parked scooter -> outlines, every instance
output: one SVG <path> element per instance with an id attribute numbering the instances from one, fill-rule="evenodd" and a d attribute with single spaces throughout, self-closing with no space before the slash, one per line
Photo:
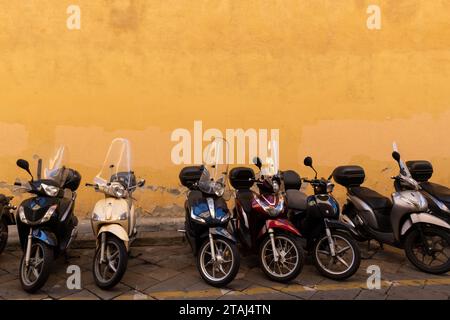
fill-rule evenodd
<path id="1" fill-rule="evenodd" d="M 0 254 L 3 252 L 7 244 L 8 238 L 8 226 L 16 224 L 14 215 L 14 211 L 18 208 L 11 204 L 13 197 L 9 197 L 2 194 L 0 194 Z"/>
<path id="2" fill-rule="evenodd" d="M 65 148 L 61 147 L 57 151 L 55 157 L 50 160 L 48 168 L 44 171 L 44 178 L 41 178 L 42 159 L 38 160 L 37 180 L 35 180 L 30 170 L 29 163 L 25 160 L 19 159 L 16 164 L 31 176 L 31 182 L 16 182 L 15 185 L 19 187 L 17 191 L 24 191 L 34 196 L 23 201 L 18 208 L 16 219 L 20 241 L 24 254 L 21 260 L 19 276 L 23 289 L 28 292 L 35 292 L 44 285 L 49 275 L 51 265 L 55 257 L 65 252 L 77 235 L 78 220 L 73 213 L 77 190 L 81 180 L 81 176 L 77 171 L 64 167 L 64 158 Z"/>
<path id="3" fill-rule="evenodd" d="M 315 173 L 315 179 L 303 179 L 303 182 L 309 183 L 314 188 L 314 195 L 308 196 L 299 190 L 301 185 L 301 180 L 297 173 L 292 171 L 288 171 L 283 174 L 290 219 L 296 227 L 306 239 L 306 249 L 312 256 L 314 264 L 321 274 L 329 278 L 336 280 L 341 280 L 346 279 L 353 275 L 358 269 L 361 261 L 359 247 L 351 235 L 357 232 L 347 225 L 339 221 L 340 210 L 338 203 L 332 194 L 335 185 L 331 182 L 331 176 L 327 179 L 323 178 L 317 179 L 317 171 L 314 169 L 311 157 L 305 157 L 304 162 L 305 166 L 311 167 Z"/>
<path id="4" fill-rule="evenodd" d="M 131 167 L 131 153 L 129 140 L 119 138 L 113 140 L 109 148 L 102 169 L 94 179 L 94 184 L 87 183 L 86 186 L 93 187 L 96 191 L 104 194 L 105 198 L 97 202 L 93 211 L 91 219 L 93 232 L 97 239 L 96 249 L 93 261 L 93 273 L 96 284 L 102 289 L 109 289 L 115 286 L 122 278 L 126 270 L 130 246 L 137 236 L 136 221 L 136 213 L 132 194 L 138 188 L 144 186 L 145 180 L 136 181 L 136 177 Z"/>
<path id="5" fill-rule="evenodd" d="M 197 259 L 197 267 L 202 278 L 210 285 L 219 287 L 224 286 L 233 280 L 238 272 L 240 264 L 240 258 L 235 239 L 227 230 L 231 217 L 224 196 L 226 189 L 226 182 L 228 170 L 228 161 L 223 161 L 222 156 L 224 148 L 228 148 L 226 141 L 221 139 L 215 139 L 206 150 L 206 157 L 204 165 L 187 167 L 182 169 L 179 176 L 182 185 L 189 189 L 185 206 L 186 217 L 185 224 L 185 230 L 181 230 L 185 235 Z"/>
<path id="6" fill-rule="evenodd" d="M 230 173 L 230 182 L 235 190 L 235 206 L 234 210 L 235 230 L 244 249 L 258 254 L 262 270 L 272 281 L 287 282 L 297 277 L 302 270 L 304 256 L 299 231 L 287 219 L 287 211 L 286 200 L 281 191 L 281 178 L 278 165 L 278 150 L 276 142 L 270 141 L 268 149 L 272 153 L 263 160 L 258 157 L 254 161 L 260 172 L 256 178 L 252 168 L 240 167 L 232 169 Z M 256 182 L 259 193 L 251 189 Z"/>
<path id="7" fill-rule="evenodd" d="M 333 175 L 335 181 L 347 188 L 347 201 L 343 209 L 342 221 L 350 225 L 358 231 L 357 240 L 364 241 L 374 239 L 381 243 L 385 243 L 404 249 L 407 257 L 412 264 L 424 272 L 439 274 L 450 271 L 450 256 L 449 252 L 450 234 L 450 224 L 435 215 L 430 214 L 427 201 L 420 191 L 420 185 L 412 176 L 406 165 L 402 161 L 399 153 L 395 150 L 392 155 L 399 165 L 400 173 L 394 177 L 395 183 L 404 186 L 399 191 L 392 193 L 392 201 L 388 198 L 371 189 L 361 186 L 365 178 L 365 173 L 363 168 L 359 166 L 342 166 L 335 169 Z"/>
<path id="8" fill-rule="evenodd" d="M 416 160 L 412 161 L 407 161 L 406 165 L 400 160 L 401 167 L 405 168 L 409 171 L 412 178 L 418 182 L 420 186 L 419 191 L 427 200 L 430 213 L 437 218 L 443 220 L 447 225 L 438 220 L 436 220 L 429 216 L 427 218 L 432 220 L 441 227 L 428 226 L 422 230 L 423 236 L 427 242 L 423 243 L 420 237 L 422 236 L 417 229 L 413 241 L 413 251 L 424 254 L 422 257 L 424 260 L 416 262 L 423 264 L 425 268 L 433 264 L 433 259 L 426 261 L 425 258 L 434 258 L 435 260 L 450 261 L 450 242 L 449 231 L 447 227 L 450 223 L 450 189 L 442 185 L 435 183 L 429 181 L 433 173 L 433 168 L 430 162 L 423 160 Z M 410 190 L 410 187 L 398 180 L 395 180 L 394 185 L 396 192 Z M 394 142 L 394 151 L 398 151 L 397 146 Z M 434 233 L 429 233 L 430 228 L 434 229 Z M 426 255 L 427 251 L 431 253 L 431 257 Z M 439 235 L 432 235 L 437 232 Z"/>

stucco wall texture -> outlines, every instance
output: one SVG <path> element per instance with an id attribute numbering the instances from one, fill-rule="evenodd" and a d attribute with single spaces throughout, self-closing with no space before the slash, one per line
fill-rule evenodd
<path id="1" fill-rule="evenodd" d="M 450 1 L 386 0 L 311 1 L 209 0 L 34 0 L 0 1 L 0 6 L 0 180 L 11 184 L 16 177 L 27 177 L 14 165 L 18 157 L 31 159 L 32 154 L 49 152 L 57 144 L 65 144 L 70 152 L 70 165 L 82 172 L 83 184 L 90 181 L 99 170 L 110 142 L 115 137 L 129 138 L 132 144 L 135 171 L 154 187 L 136 194 L 143 208 L 155 215 L 175 215 L 184 200 L 177 176 L 182 166 L 171 163 L 171 132 L 178 127 L 192 130 L 194 120 L 203 120 L 203 128 L 280 128 L 281 168 L 295 168 L 305 177 L 312 173 L 301 164 L 305 155 L 312 155 L 321 175 L 327 176 L 335 166 L 350 163 L 364 165 L 367 175 L 366 184 L 387 195 L 394 190 L 390 178 L 398 169 L 390 156 L 392 141 L 396 140 L 405 159 L 430 159 L 435 167 L 434 181 L 450 185 L 450 85 Z M 80 186 L 77 208 L 79 216 L 86 216 L 101 195 Z M 382 30 L 369 30 L 366 26 L 368 4 L 380 5 Z M 81 30 L 67 30 L 67 6 L 75 4 L 81 7 Z M 338 186 L 336 193 L 343 200 L 344 191 Z"/>

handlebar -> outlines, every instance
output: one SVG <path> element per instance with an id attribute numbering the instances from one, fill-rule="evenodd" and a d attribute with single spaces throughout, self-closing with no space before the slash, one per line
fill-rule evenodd
<path id="1" fill-rule="evenodd" d="M 98 187 L 98 184 L 96 184 L 86 183 L 85 186 L 88 187 Z"/>

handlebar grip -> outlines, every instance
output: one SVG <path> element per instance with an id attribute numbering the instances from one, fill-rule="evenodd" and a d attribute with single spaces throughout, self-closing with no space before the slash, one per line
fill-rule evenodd
<path id="1" fill-rule="evenodd" d="M 20 186 L 23 185 L 19 182 L 15 182 L 14 185 L 16 186 Z"/>
<path id="2" fill-rule="evenodd" d="M 98 185 L 87 183 L 84 185 L 87 187 L 95 187 Z"/>

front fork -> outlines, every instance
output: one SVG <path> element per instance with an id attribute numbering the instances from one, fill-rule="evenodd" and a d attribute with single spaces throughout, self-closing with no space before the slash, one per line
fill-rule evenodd
<path id="1" fill-rule="evenodd" d="M 211 251 L 211 254 L 214 262 L 216 262 L 216 258 L 215 247 L 214 240 L 212 235 L 210 231 L 209 234 L 209 239 Z"/>
<path id="2" fill-rule="evenodd" d="M 329 245 L 330 249 L 330 252 L 333 257 L 335 257 L 336 256 L 335 247 L 334 241 L 332 237 L 330 228 L 329 228 L 327 223 L 327 219 L 325 219 L 325 230 Z"/>
<path id="3" fill-rule="evenodd" d="M 277 262 L 279 261 L 279 254 L 276 248 L 275 241 L 274 231 L 271 227 L 268 231 L 271 243 L 272 249 L 274 256 L 274 261 Z"/>
<path id="4" fill-rule="evenodd" d="M 106 232 L 104 232 L 101 234 L 101 238 L 100 257 L 100 263 L 104 263 L 106 259 L 105 258 L 106 237 Z"/>
<path id="5" fill-rule="evenodd" d="M 32 233 L 33 231 L 31 227 L 28 235 L 26 248 L 25 259 L 25 266 L 28 267 L 29 265 L 31 253 L 32 241 Z"/>

